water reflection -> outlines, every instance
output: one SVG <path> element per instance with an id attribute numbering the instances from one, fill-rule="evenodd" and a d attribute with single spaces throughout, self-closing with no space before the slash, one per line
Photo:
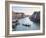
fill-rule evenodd
<path id="1" fill-rule="evenodd" d="M 23 31 L 34 30 L 39 30 L 40 28 L 40 24 L 38 23 L 36 23 L 30 20 L 29 17 L 24 17 L 26 18 L 23 18 L 19 20 L 18 21 L 18 25 L 16 26 L 15 24 L 15 29 L 14 27 L 13 31 Z"/>

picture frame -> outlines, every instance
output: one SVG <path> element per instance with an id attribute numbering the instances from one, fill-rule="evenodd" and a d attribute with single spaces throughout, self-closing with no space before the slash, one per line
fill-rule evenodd
<path id="1" fill-rule="evenodd" d="M 45 34 L 45 4 L 44 3 L 35 3 L 35 2 L 20 2 L 20 1 L 7 1 L 5 2 L 5 37 L 18 37 L 18 36 L 35 36 L 35 35 L 44 35 Z M 11 17 L 11 14 L 13 14 L 14 7 L 15 7 L 15 11 L 20 12 L 20 9 L 23 12 L 23 9 L 28 12 L 29 11 L 30 12 L 29 9 L 31 9 L 31 8 L 28 8 L 28 11 L 26 10 L 27 8 L 25 8 L 25 7 L 32 7 L 33 11 L 35 9 L 35 11 L 40 11 L 40 14 L 41 16 L 40 16 L 40 19 L 41 21 L 40 22 L 41 23 L 39 29 L 41 29 L 41 30 L 37 30 L 35 29 L 35 30 L 31 30 L 31 31 L 17 31 L 15 30 L 15 32 L 13 30 L 11 31 L 11 28 L 14 27 L 12 26 L 13 23 L 12 22 L 11 18 L 13 18 L 13 17 Z M 20 6 L 19 8 L 15 6 Z M 22 7 L 24 7 L 22 10 Z M 34 7 L 37 7 L 37 8 L 34 8 Z M 12 12 L 11 12 L 11 9 L 12 9 Z M 28 16 L 28 13 L 27 13 L 27 16 Z M 38 6 L 40 7 L 38 8 Z M 14 33 L 12 33 L 13 31 Z M 17 5 L 17 4 L 19 4 Z M 28 5 L 30 5 L 28 6 Z M 33 5 L 35 5 L 33 6 Z M 23 6 L 21 7 L 21 6 Z M 41 8 L 39 9 L 39 8 Z M 18 10 L 19 9 L 19 11 Z M 10 6 L 11 6 L 11 7 Z M 20 8 L 21 8 L 21 9 Z M 16 10 L 17 9 L 17 10 Z M 11 13 L 10 13 L 11 12 Z M 18 13 L 17 14 L 18 14 Z M 19 13 L 20 14 L 20 13 Z M 29 14 L 30 15 L 30 14 Z M 14 15 L 13 15 L 14 16 Z M 20 18 L 20 17 L 19 17 Z M 23 21 L 22 21 L 23 22 Z M 28 21 L 27 21 L 28 22 Z M 12 24 L 11 23 L 12 23 Z M 26 25 L 27 26 L 27 25 Z M 12 26 L 12 27 L 11 26 Z M 30 26 L 29 26 L 30 27 Z M 36 28 L 36 27 L 35 27 Z M 38 27 L 37 27 L 38 28 Z M 18 29 L 18 28 L 17 28 Z"/>

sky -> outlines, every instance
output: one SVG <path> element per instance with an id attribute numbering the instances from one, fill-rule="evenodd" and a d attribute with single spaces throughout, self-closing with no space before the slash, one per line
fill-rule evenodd
<path id="1" fill-rule="evenodd" d="M 22 7 L 22 5 L 18 6 L 20 5 L 14 5 L 16 6 L 12 6 L 12 11 L 15 12 L 19 12 L 20 13 L 21 12 L 26 14 L 27 15 L 31 15 L 36 11 L 40 11 L 40 7 L 33 7 L 25 6 L 24 8 L 24 4 Z"/>

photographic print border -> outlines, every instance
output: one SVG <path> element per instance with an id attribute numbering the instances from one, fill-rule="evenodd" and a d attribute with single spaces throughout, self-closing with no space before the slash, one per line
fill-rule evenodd
<path id="1" fill-rule="evenodd" d="M 31 36 L 40 35 L 44 35 L 45 33 L 45 4 L 44 3 L 40 3 L 30 2 L 26 2 L 14 1 L 5 1 L 5 37 L 13 37 L 24 36 Z M 23 4 L 27 4 L 38 5 L 42 5 L 43 7 L 43 33 L 35 33 L 23 34 L 11 34 L 10 36 L 9 31 L 9 11 L 8 7 L 9 9 L 9 4 L 15 4 L 16 3 Z"/>

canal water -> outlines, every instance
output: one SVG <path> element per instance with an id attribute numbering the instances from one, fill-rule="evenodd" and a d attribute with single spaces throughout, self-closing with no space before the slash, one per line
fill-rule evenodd
<path id="1" fill-rule="evenodd" d="M 38 23 L 36 23 L 32 21 L 30 21 L 29 17 L 25 17 L 25 18 L 19 20 L 18 22 L 19 24 L 15 27 L 14 31 L 23 31 L 34 30 L 40 30 L 40 24 Z M 28 25 L 30 26 L 25 26 Z"/>

